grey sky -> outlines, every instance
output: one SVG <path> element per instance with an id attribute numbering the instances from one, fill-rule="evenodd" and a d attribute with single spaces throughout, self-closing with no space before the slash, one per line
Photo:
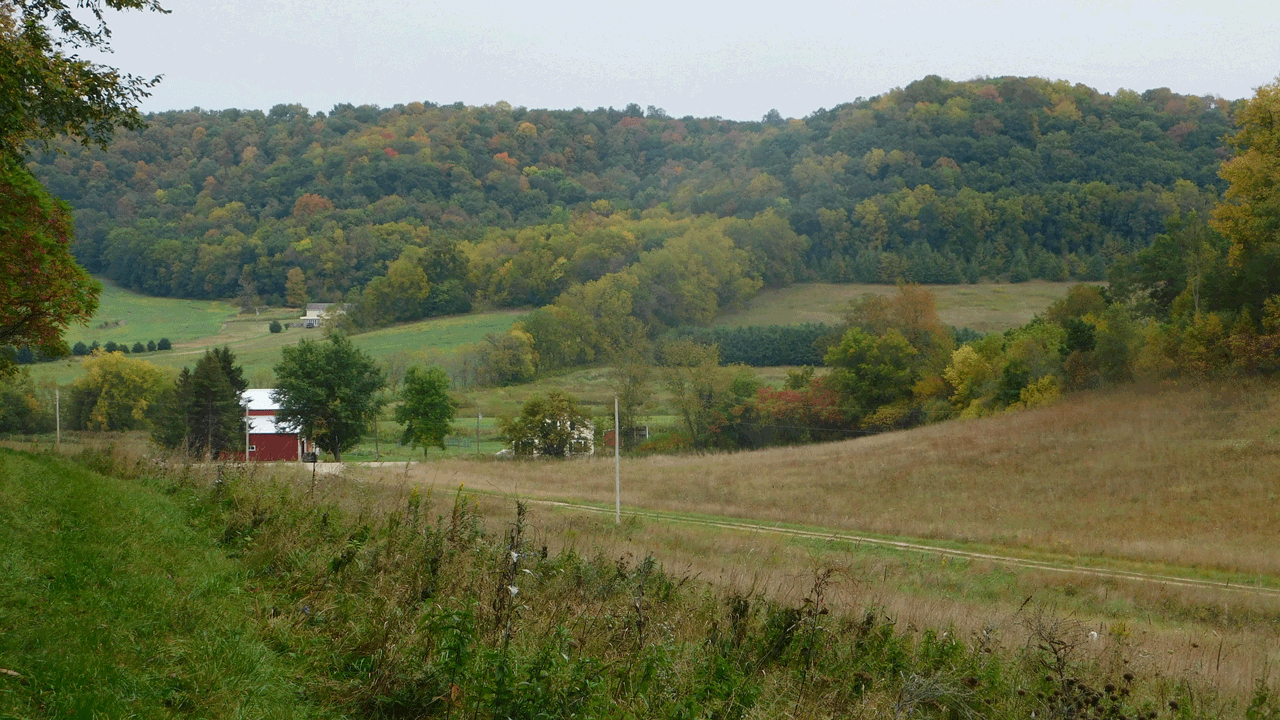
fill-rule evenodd
<path id="1" fill-rule="evenodd" d="M 1105 92 L 1166 86 L 1179 93 L 1241 98 L 1280 75 L 1280 3 L 1241 0 L 1016 2 L 1010 0 L 838 2 L 807 0 L 763 4 L 660 0 L 622 5 L 602 2 L 457 0 L 161 0 L 172 14 L 114 14 L 109 20 L 116 52 L 107 61 L 133 74 L 166 76 L 143 110 L 238 107 L 267 109 L 278 103 L 301 103 L 316 112 L 340 103 L 391 105 L 416 101 L 481 105 L 503 100 L 532 108 L 659 106 L 673 114 L 757 120 L 772 107 L 794 118 L 859 97 L 870 97 L 933 73 L 959 81 L 979 76 L 1030 75 L 1081 83 Z"/>

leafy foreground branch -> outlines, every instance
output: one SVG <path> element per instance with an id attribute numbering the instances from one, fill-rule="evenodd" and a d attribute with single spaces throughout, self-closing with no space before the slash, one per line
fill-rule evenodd
<path id="1" fill-rule="evenodd" d="M 571 717 L 649 718 L 846 717 L 1004 718 L 1275 717 L 1280 711 L 1262 686 L 1248 709 L 1175 679 L 1147 676 L 1128 665 L 1123 644 L 1112 654 L 1085 651 L 1088 641 L 1079 625 L 1024 609 L 1030 643 L 1023 647 L 1004 646 L 997 631 L 963 641 L 950 632 L 904 630 L 875 608 L 844 616 L 826 601 L 835 573 L 820 572 L 798 605 L 720 590 L 667 573 L 652 556 L 639 561 L 552 551 L 532 541 L 526 507 L 519 503 L 503 534 L 487 532 L 475 507 L 461 492 L 439 506 L 416 490 L 387 491 L 342 480 L 266 477 L 227 465 L 206 483 L 190 467 L 161 478 L 150 463 L 123 464 L 102 453 L 82 458 L 99 469 L 139 479 L 143 487 L 166 492 L 186 506 L 189 525 L 208 534 L 244 570 L 242 591 L 255 598 L 245 622 L 280 663 L 292 668 L 293 697 L 315 712 L 372 717 L 566 718 Z"/>

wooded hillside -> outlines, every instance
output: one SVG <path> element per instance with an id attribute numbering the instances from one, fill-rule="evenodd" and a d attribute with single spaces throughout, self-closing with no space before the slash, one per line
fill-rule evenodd
<path id="1" fill-rule="evenodd" d="M 1233 130 L 1230 102 L 1157 90 L 1103 94 L 1082 85 L 1014 77 L 952 82 L 931 76 L 900 89 L 787 121 L 773 112 L 760 122 L 667 116 L 661 109 L 531 110 L 500 103 L 482 108 L 414 102 L 389 108 L 341 105 L 324 114 L 289 104 L 263 111 L 184 111 L 149 115 L 147 130 L 119 133 L 109 152 L 72 145 L 33 157 L 32 172 L 77 210 L 77 257 L 90 270 L 147 293 L 188 297 L 227 297 L 248 292 L 269 301 L 334 300 L 363 287 L 412 247 L 403 269 L 426 280 L 418 313 L 458 312 L 478 296 L 502 305 L 545 304 L 573 282 L 587 282 L 630 265 L 685 231 L 688 215 L 728 218 L 787 221 L 763 242 L 772 254 L 747 268 L 750 279 L 774 286 L 802 277 L 841 281 L 963 282 L 987 278 L 1101 279 L 1111 258 L 1148 246 L 1174 213 L 1211 208 L 1224 186 L 1217 174 Z M 503 284 L 527 266 L 553 274 L 546 287 L 525 293 Z"/>

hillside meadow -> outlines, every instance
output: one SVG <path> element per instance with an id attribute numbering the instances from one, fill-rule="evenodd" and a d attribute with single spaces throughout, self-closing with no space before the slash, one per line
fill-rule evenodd
<path id="1" fill-rule="evenodd" d="M 245 314 L 229 302 L 149 297 L 106 282 L 97 312 L 86 326 L 73 326 L 64 337 L 69 345 L 114 342 L 131 344 L 168 337 L 174 349 L 132 356 L 176 372 L 185 366 L 192 366 L 207 348 L 230 346 L 252 384 L 265 387 L 273 384 L 272 368 L 280 360 L 280 348 L 305 338 L 322 339 L 321 329 L 288 328 L 273 335 L 268 329 L 273 320 L 283 324 L 297 320 L 303 311 L 289 308 L 270 308 L 256 314 Z M 461 347 L 480 341 L 488 334 L 505 332 L 521 312 L 508 310 L 436 318 L 355 335 L 356 344 L 376 359 L 396 358 L 399 363 L 452 363 Z M 36 380 L 52 380 L 65 386 L 80 376 L 79 359 L 70 356 L 62 360 L 28 366 Z"/>
<path id="2" fill-rule="evenodd" d="M 991 283 L 927 286 L 935 297 L 939 316 L 942 323 L 983 333 L 998 332 L 1024 325 L 1054 302 L 1063 298 L 1075 283 L 1035 280 L 1025 283 Z M 896 292 L 895 285 L 854 283 L 844 284 L 822 283 L 803 283 L 784 288 L 762 290 L 740 310 L 721 314 L 715 321 L 716 326 L 791 325 L 810 323 L 841 324 L 848 303 L 866 294 L 889 296 Z"/>
<path id="3" fill-rule="evenodd" d="M 955 421 L 846 441 L 745 453 L 627 458 L 622 466 L 626 504 L 634 507 L 792 523 L 825 528 L 993 545 L 1014 549 L 1138 560 L 1242 575 L 1280 575 L 1280 556 L 1273 551 L 1280 539 L 1280 419 L 1280 389 L 1273 384 L 1131 387 L 1076 394 L 1050 406 L 973 421 Z M 612 457 L 578 462 L 440 463 L 416 468 L 423 482 L 469 486 L 534 498 L 563 498 L 612 503 Z"/>
<path id="4" fill-rule="evenodd" d="M 72 325 L 63 337 L 70 346 L 78 342 L 104 344 L 109 341 L 132 344 L 137 341 L 145 342 L 168 337 L 174 344 L 223 335 L 229 331 L 228 324 L 238 318 L 239 308 L 227 301 L 209 301 L 153 297 L 123 288 L 112 282 L 99 279 L 103 286 L 97 311 L 86 325 Z M 228 339 L 244 339 L 247 326 L 236 326 L 239 331 L 227 334 Z M 281 312 L 274 312 L 270 317 L 280 316 Z"/>
<path id="5" fill-rule="evenodd" d="M 1260 384 L 1130 388 L 1076 395 L 1047 408 L 972 421 L 959 421 L 831 444 L 733 454 L 623 459 L 621 471 L 625 522 L 615 528 L 611 513 L 592 514 L 561 507 L 534 505 L 543 540 L 553 547 L 610 548 L 615 556 L 641 557 L 651 552 L 671 568 L 749 593 L 795 599 L 822 568 L 838 568 L 841 581 L 832 596 L 850 607 L 870 602 L 889 609 L 899 621 L 925 627 L 954 627 L 964 634 L 1016 627 L 1025 602 L 1047 603 L 1132 651 L 1148 667 L 1170 676 L 1193 671 L 1202 681 L 1243 695 L 1280 666 L 1280 556 L 1280 495 L 1280 426 L 1275 419 L 1280 387 Z M 517 499 L 578 501 L 613 508 L 613 461 L 604 458 L 566 462 L 482 462 L 451 460 L 368 474 L 393 487 L 425 486 L 440 494 L 462 487 L 487 496 L 485 511 L 497 517 Z M 882 538 L 911 538 L 939 549 L 937 553 L 904 551 L 822 538 L 788 538 L 757 530 L 705 525 L 724 518 Z M 953 548 L 1042 561 L 1059 569 L 1031 569 L 943 554 Z M 1087 568 L 1212 581 L 1218 588 L 1186 587 L 1162 581 L 1092 575 Z M 643 510 L 664 513 L 662 517 L 627 514 Z"/>
<path id="6" fill-rule="evenodd" d="M 299 318 L 301 310 L 270 307 L 257 314 L 244 314 L 230 302 L 150 297 L 107 282 L 104 287 L 97 313 L 87 325 L 69 328 L 66 343 L 132 343 L 169 338 L 175 349 L 136 356 L 173 371 L 192 365 L 206 349 L 226 345 L 232 348 L 253 385 L 271 385 L 271 368 L 279 359 L 279 348 L 305 337 L 321 338 L 321 331 L 292 328 L 272 335 L 267 327 L 274 320 L 284 324 Z M 376 359 L 397 364 L 453 364 L 459 350 L 491 333 L 504 333 L 523 311 L 500 310 L 437 318 L 375 330 L 354 336 L 357 345 Z M 995 332 L 1022 325 L 1064 295 L 1072 283 L 1034 281 L 1015 284 L 1002 283 L 928 286 L 937 299 L 939 314 L 944 323 L 981 332 Z M 777 290 L 763 290 L 741 310 L 718 316 L 716 326 L 822 323 L 839 324 L 847 302 L 868 293 L 887 295 L 897 291 L 894 285 L 808 283 Z M 576 390 L 589 402 L 604 404 L 611 395 L 599 387 L 603 370 L 589 369 L 546 378 L 532 385 L 479 391 L 477 403 L 501 406 L 505 411 L 544 388 Z M 78 358 L 28 366 L 36 379 L 68 384 L 80 375 Z"/>

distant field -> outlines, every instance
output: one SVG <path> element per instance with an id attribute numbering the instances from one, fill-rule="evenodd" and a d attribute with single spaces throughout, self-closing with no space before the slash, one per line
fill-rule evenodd
<path id="1" fill-rule="evenodd" d="M 936 295 L 940 318 L 947 324 L 980 332 L 1000 331 L 1025 324 L 1055 301 L 1065 296 L 1068 289 L 1076 283 L 1034 281 L 1020 284 L 1001 283 L 966 285 L 925 286 Z M 761 292 L 749 302 L 743 311 L 721 315 L 716 320 L 717 326 L 784 325 L 808 323 L 839 323 L 849 301 L 868 293 L 886 296 L 897 291 L 893 285 L 810 283 Z"/>
<path id="2" fill-rule="evenodd" d="M 610 383 L 608 368 L 590 368 L 539 379 L 532 383 L 509 387 L 473 389 L 465 394 L 465 408 L 473 414 L 477 406 L 485 415 L 511 414 L 519 411 L 520 406 L 530 398 L 541 395 L 553 390 L 561 390 L 572 395 L 594 415 L 612 413 L 613 393 Z M 781 388 L 787 371 L 795 368 L 778 367 L 750 368 L 764 384 Z M 661 373 L 655 372 L 651 380 L 652 397 L 660 409 L 666 407 L 670 396 L 663 387 Z"/>
<path id="3" fill-rule="evenodd" d="M 238 308 L 229 302 L 153 298 L 105 283 L 98 312 L 87 327 L 74 326 L 67 334 L 68 344 L 112 341 L 131 344 L 169 338 L 175 349 L 137 356 L 174 372 L 193 364 L 206 349 L 226 345 L 234 350 L 253 386 L 272 384 L 271 368 L 279 361 L 281 347 L 305 337 L 323 338 L 322 331 L 291 328 L 280 334 L 270 334 L 267 327 L 273 319 L 285 323 L 300 316 L 297 310 L 275 308 L 258 315 L 241 315 Z M 429 320 L 365 333 L 354 337 L 356 344 L 377 359 L 408 364 L 453 364 L 459 349 L 492 333 L 504 333 L 524 310 L 505 310 Z M 982 332 L 998 331 L 1023 324 L 1063 295 L 1072 284 L 1037 281 L 1019 284 L 989 284 L 928 287 L 936 295 L 942 321 Z M 876 285 L 803 284 L 780 290 L 762 292 L 741 312 L 724 315 L 716 320 L 722 326 L 788 324 L 811 322 L 839 323 L 847 303 L 865 293 L 888 294 L 895 292 L 894 286 Z M 533 394 L 555 388 L 564 389 L 595 405 L 612 401 L 601 369 L 592 369 L 546 379 L 529 386 L 488 390 L 476 394 L 481 407 L 491 406 L 508 413 Z M 78 358 L 31 366 L 34 378 L 68 384 L 81 375 Z"/>
<path id="4" fill-rule="evenodd" d="M 149 297 L 105 282 L 98 311 L 87 327 L 73 326 L 66 335 L 67 344 L 115 341 L 130 344 L 168 338 L 174 347 L 172 351 L 147 353 L 135 356 L 175 372 L 194 363 L 206 349 L 226 345 L 232 348 L 252 385 L 272 385 L 272 367 L 280 360 L 280 348 L 304 338 L 322 339 L 323 331 L 316 329 L 287 328 L 283 333 L 271 334 L 268 326 L 273 319 L 285 324 L 301 316 L 296 309 L 273 308 L 258 315 L 241 315 L 238 307 L 226 302 Z M 399 355 L 408 363 L 447 363 L 455 357 L 459 349 L 492 333 L 505 332 L 522 311 L 500 311 L 434 319 L 357 335 L 352 340 L 377 360 Z M 34 378 L 68 384 L 81 375 L 79 358 L 72 358 L 30 366 Z"/>
<path id="5" fill-rule="evenodd" d="M 378 330 L 352 337 L 356 344 L 375 358 L 384 358 L 400 353 L 405 353 L 415 362 L 448 358 L 465 346 L 479 341 L 491 333 L 505 333 L 516 319 L 526 311 L 516 310 L 503 310 L 469 315 L 430 319 L 420 322 Z"/>
<path id="6" fill-rule="evenodd" d="M 104 287 L 97 312 L 87 326 L 71 326 L 65 338 L 69 346 L 81 341 L 88 345 L 95 341 L 104 344 L 108 341 L 134 343 L 167 338 L 176 343 L 218 335 L 223 332 L 224 324 L 238 316 L 238 308 L 230 303 L 218 301 L 187 300 L 151 297 L 127 290 L 108 282 L 103 282 Z"/>

